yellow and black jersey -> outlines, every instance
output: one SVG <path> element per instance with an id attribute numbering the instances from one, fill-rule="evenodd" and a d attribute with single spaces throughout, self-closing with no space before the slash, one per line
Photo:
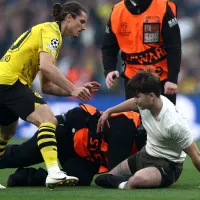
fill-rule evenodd
<path id="1" fill-rule="evenodd" d="M 41 51 L 50 53 L 53 56 L 55 60 L 58 56 L 59 50 L 62 44 L 62 39 L 60 30 L 59 25 L 55 22 L 46 22 L 48 23 L 43 23 L 35 26 L 31 29 L 22 34 L 13 44 L 0 61 L 0 84 L 12 85 L 19 79 L 23 84 L 27 84 L 30 86 L 33 81 L 39 70 L 39 54 Z"/>

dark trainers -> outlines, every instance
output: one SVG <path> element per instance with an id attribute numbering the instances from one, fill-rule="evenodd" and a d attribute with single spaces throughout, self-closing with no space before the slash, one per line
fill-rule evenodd
<path id="1" fill-rule="evenodd" d="M 115 176 L 111 174 L 104 174 L 99 176 L 95 179 L 95 183 L 99 186 L 107 188 L 118 188 L 119 184 L 125 181 L 128 181 L 128 177 L 121 177 Z"/>
<path id="2" fill-rule="evenodd" d="M 34 168 L 25 168 L 21 167 L 19 168 L 14 172 L 16 173 L 11 174 L 8 178 L 7 183 L 7 187 L 15 187 L 26 186 L 30 186 L 29 183 L 30 177 L 38 170 Z"/>

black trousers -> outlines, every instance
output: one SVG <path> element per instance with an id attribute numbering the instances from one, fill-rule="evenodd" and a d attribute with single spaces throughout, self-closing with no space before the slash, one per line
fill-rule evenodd
<path id="1" fill-rule="evenodd" d="M 67 141 L 65 135 L 62 134 L 66 133 L 58 129 L 56 136 L 58 145 L 58 157 L 61 162 L 60 163 L 63 170 L 69 175 L 75 176 L 79 178 L 79 185 L 90 185 L 93 179 L 93 176 L 98 173 L 99 166 L 84 159 L 79 156 L 75 153 L 73 147 L 71 142 L 70 144 L 70 136 Z M 16 168 L 27 167 L 44 162 L 41 154 L 39 149 L 37 145 L 37 133 L 33 137 L 20 145 L 8 145 L 4 154 L 0 161 L 0 169 L 9 168 Z M 45 186 L 45 177 L 41 175 L 42 178 Z"/>

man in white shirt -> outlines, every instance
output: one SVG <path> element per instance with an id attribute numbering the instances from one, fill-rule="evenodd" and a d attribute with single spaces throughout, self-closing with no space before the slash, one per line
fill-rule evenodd
<path id="1" fill-rule="evenodd" d="M 153 188 L 166 187 L 171 185 L 177 181 L 181 174 L 186 153 L 190 156 L 193 163 L 199 172 L 200 170 L 200 153 L 194 141 L 186 120 L 177 110 L 175 106 L 165 97 L 161 95 L 160 80 L 149 71 L 141 71 L 134 76 L 129 82 L 127 87 L 133 94 L 134 98 L 128 100 L 114 107 L 107 109 L 103 114 L 99 120 L 97 128 L 97 133 L 103 130 L 105 121 L 109 127 L 109 123 L 107 120 L 112 113 L 139 109 L 141 116 L 143 125 L 147 132 L 147 142 L 145 147 L 135 155 L 130 157 L 118 165 L 107 174 L 98 176 L 95 181 L 96 184 L 103 187 L 127 189 L 142 188 Z"/>

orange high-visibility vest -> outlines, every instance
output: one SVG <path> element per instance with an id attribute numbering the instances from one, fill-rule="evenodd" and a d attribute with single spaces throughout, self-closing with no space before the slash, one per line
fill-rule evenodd
<path id="1" fill-rule="evenodd" d="M 113 117 L 121 115 L 125 115 L 127 118 L 132 119 L 135 124 L 136 127 L 138 127 L 141 122 L 140 118 L 138 113 L 133 111 L 130 111 L 126 112 L 121 112 L 112 114 L 111 117 Z M 88 112 L 92 115 L 93 115 L 97 112 L 98 112 L 97 108 L 94 107 L 88 104 L 80 104 L 80 107 L 87 112 Z"/>
<path id="2" fill-rule="evenodd" d="M 82 128 L 77 131 L 74 135 L 74 149 L 77 154 L 82 157 L 92 162 L 98 161 L 99 162 L 101 166 L 100 165 L 99 173 L 105 172 L 108 171 L 108 158 L 107 154 L 108 150 L 108 143 L 106 143 L 100 133 L 98 133 L 96 138 L 90 138 L 89 133 L 89 129 L 87 128 Z M 128 111 L 130 112 L 126 112 L 116 113 L 110 116 L 115 117 L 121 115 L 125 115 L 127 118 L 132 120 L 136 127 L 138 127 L 141 121 L 140 120 L 139 113 L 134 112 L 132 111 Z M 84 110 L 92 115 L 95 115 L 98 111 L 96 108 L 88 104 L 80 104 L 80 107 Z"/>
<path id="3" fill-rule="evenodd" d="M 111 24 L 113 33 L 115 34 L 120 48 L 122 52 L 122 58 L 125 62 L 125 66 L 124 75 L 130 79 L 139 71 L 142 70 L 150 69 L 159 76 L 161 81 L 167 79 L 168 75 L 167 56 L 167 52 L 166 52 L 163 39 L 161 35 L 163 18 L 166 12 L 167 2 L 172 8 L 173 12 L 177 11 L 175 10 L 175 4 L 166 0 L 153 0 L 149 8 L 143 13 L 136 15 L 131 14 L 127 9 L 123 0 L 114 6 L 111 16 Z"/>

